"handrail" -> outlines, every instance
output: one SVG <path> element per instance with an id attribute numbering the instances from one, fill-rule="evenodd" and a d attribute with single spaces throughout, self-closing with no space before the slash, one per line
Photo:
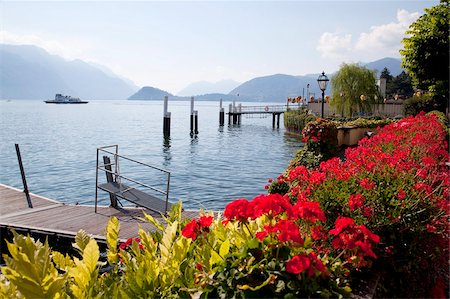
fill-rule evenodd
<path id="1" fill-rule="evenodd" d="M 117 154 L 104 150 L 100 150 L 102 151 L 118 157 L 121 158 L 137 163 L 154 169 L 159 170 L 163 172 L 169 173 L 169 171 L 153 166 L 130 158 Z M 111 163 L 111 165 L 116 165 L 113 163 Z"/>
<path id="2" fill-rule="evenodd" d="M 99 170 L 113 175 L 114 175 L 113 181 L 120 183 L 120 179 L 124 179 L 128 181 L 132 182 L 142 187 L 148 188 L 165 196 L 165 209 L 167 213 L 168 208 L 168 204 L 170 185 L 170 172 L 164 169 L 147 164 L 124 156 L 118 154 L 118 145 L 111 145 L 97 148 L 96 178 L 95 211 L 96 213 L 97 211 L 99 180 L 98 174 Z M 166 192 L 160 189 L 139 181 L 126 176 L 120 174 L 119 165 L 119 159 L 127 160 L 143 166 L 163 172 L 167 177 L 167 183 Z M 100 152 L 114 156 L 114 162 L 110 162 L 105 164 L 105 162 L 101 165 L 99 165 L 99 154 Z M 135 189 L 135 187 L 129 187 L 119 192 L 125 192 L 132 189 Z M 113 171 L 110 166 L 116 165 Z M 109 148 L 114 148 L 114 151 L 110 151 Z M 110 169 L 105 168 L 109 166 L 109 168 Z"/>
<path id="3" fill-rule="evenodd" d="M 163 194 L 165 195 L 168 194 L 164 191 L 160 190 L 156 188 L 146 184 L 138 181 L 116 173 L 112 171 L 107 170 L 106 168 L 104 169 L 100 167 L 97 168 L 99 169 L 106 172 L 106 173 L 110 173 L 116 175 L 116 176 L 132 182 L 142 186 L 153 190 Z"/>

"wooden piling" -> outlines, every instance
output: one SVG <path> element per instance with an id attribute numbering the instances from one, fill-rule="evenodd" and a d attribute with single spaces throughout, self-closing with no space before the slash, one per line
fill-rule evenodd
<path id="1" fill-rule="evenodd" d="M 199 133 L 198 128 L 198 112 L 196 109 L 194 112 L 194 134 L 197 135 Z"/>
<path id="2" fill-rule="evenodd" d="M 191 97 L 190 110 L 190 136 L 193 137 L 194 133 L 194 97 Z"/>
<path id="3" fill-rule="evenodd" d="M 222 99 L 220 99 L 220 103 L 219 118 L 219 126 L 224 126 L 224 114 L 225 116 L 224 108 L 222 106 Z"/>
<path id="4" fill-rule="evenodd" d="M 165 138 L 171 137 L 170 136 L 170 131 L 171 113 L 167 111 L 168 109 L 168 96 L 165 96 L 164 99 L 164 108 L 163 127 L 163 133 Z"/>

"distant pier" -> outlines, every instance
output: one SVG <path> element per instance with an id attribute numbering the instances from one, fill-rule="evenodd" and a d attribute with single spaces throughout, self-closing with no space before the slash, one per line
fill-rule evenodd
<path id="1" fill-rule="evenodd" d="M 293 110 L 298 108 L 286 105 L 272 105 L 250 106 L 242 106 L 241 104 L 237 105 L 234 103 L 229 105 L 228 120 L 228 124 L 239 125 L 241 124 L 241 115 L 263 115 L 272 114 L 272 127 L 275 128 L 275 125 L 278 129 L 280 126 L 280 115 L 284 113 L 289 109 Z"/>

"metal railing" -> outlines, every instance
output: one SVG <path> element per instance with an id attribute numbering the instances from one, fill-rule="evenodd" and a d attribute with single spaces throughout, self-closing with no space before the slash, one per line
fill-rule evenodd
<path id="1" fill-rule="evenodd" d="M 132 159 L 122 155 L 118 155 L 118 145 L 111 145 L 98 148 L 97 147 L 96 167 L 96 182 L 95 205 L 95 212 L 97 212 L 98 195 L 99 183 L 99 170 L 104 172 L 113 176 L 113 181 L 118 183 L 119 189 L 122 193 L 135 188 L 133 187 L 129 187 L 122 189 L 124 185 L 122 184 L 122 180 L 133 183 L 137 185 L 154 191 L 161 194 L 165 196 L 166 212 L 168 208 L 168 204 L 170 185 L 170 178 L 171 174 L 169 171 Z M 162 190 L 155 187 L 139 181 L 135 179 L 125 176 L 120 173 L 119 160 L 121 159 L 143 166 L 159 171 L 167 175 L 166 190 Z M 108 164 L 104 163 L 101 165 L 99 162 L 99 158 L 101 153 L 109 155 L 115 159 Z M 107 150 L 113 148 L 115 149 L 113 151 Z M 111 166 L 114 166 L 114 170 L 112 170 Z"/>

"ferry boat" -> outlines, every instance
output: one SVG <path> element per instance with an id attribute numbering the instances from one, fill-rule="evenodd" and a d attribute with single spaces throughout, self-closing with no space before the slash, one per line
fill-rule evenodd
<path id="1" fill-rule="evenodd" d="M 86 104 L 89 102 L 87 101 L 83 101 L 78 98 L 73 97 L 65 95 L 60 94 L 56 94 L 54 100 L 51 100 L 43 101 L 48 104 L 50 103 L 57 104 Z"/>

